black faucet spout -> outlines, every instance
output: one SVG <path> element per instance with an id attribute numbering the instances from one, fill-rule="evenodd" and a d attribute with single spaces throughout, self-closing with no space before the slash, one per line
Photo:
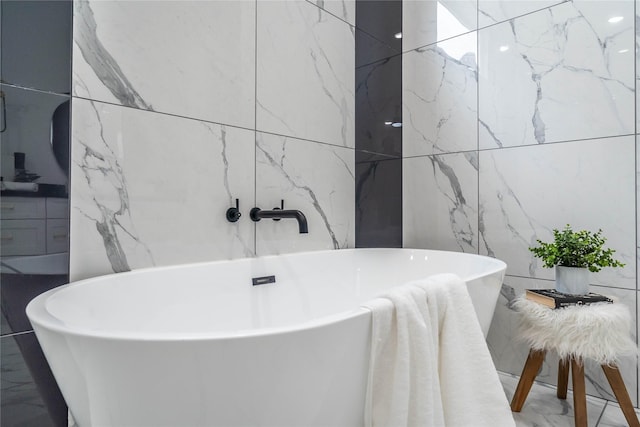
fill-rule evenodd
<path id="1" fill-rule="evenodd" d="M 304 234 L 308 233 L 308 226 L 306 217 L 300 210 L 286 210 L 282 209 L 266 210 L 261 210 L 260 208 L 254 207 L 250 212 L 250 218 L 256 222 L 262 219 L 271 219 L 278 220 L 284 218 L 294 218 L 297 220 L 299 228 L 299 233 Z"/>

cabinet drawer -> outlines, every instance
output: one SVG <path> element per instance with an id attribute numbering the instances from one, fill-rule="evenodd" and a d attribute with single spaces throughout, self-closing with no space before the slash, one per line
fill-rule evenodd
<path id="1" fill-rule="evenodd" d="M 69 218 L 69 210 L 68 212 L 69 199 L 65 198 L 46 198 L 46 218 Z"/>
<path id="2" fill-rule="evenodd" d="M 42 219 L 46 218 L 46 205 L 45 198 L 17 197 L 3 197 L 0 201 L 0 216 L 3 220 L 8 219 Z"/>
<path id="3" fill-rule="evenodd" d="M 3 256 L 26 255 L 40 255 L 46 253 L 46 220 L 0 220 L 0 254 Z"/>
<path id="4" fill-rule="evenodd" d="M 46 247 L 47 253 L 55 253 L 66 252 L 68 251 L 69 229 L 69 219 L 47 219 L 47 240 Z"/>

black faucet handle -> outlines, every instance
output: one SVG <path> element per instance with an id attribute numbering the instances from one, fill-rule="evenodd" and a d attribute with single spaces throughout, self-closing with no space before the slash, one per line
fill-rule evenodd
<path id="1" fill-rule="evenodd" d="M 285 200 L 281 199 L 281 206 L 279 207 L 274 207 L 273 210 L 284 210 L 284 201 Z M 273 218 L 274 221 L 279 221 L 282 219 L 280 218 Z"/>
<path id="2" fill-rule="evenodd" d="M 231 208 L 227 209 L 226 214 L 226 219 L 230 222 L 236 222 L 240 219 L 241 215 L 241 213 L 239 209 L 239 199 L 236 199 L 236 206 Z"/>

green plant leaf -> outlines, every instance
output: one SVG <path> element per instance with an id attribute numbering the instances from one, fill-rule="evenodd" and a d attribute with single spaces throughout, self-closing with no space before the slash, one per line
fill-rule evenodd
<path id="1" fill-rule="evenodd" d="M 537 242 L 540 246 L 536 247 L 530 247 L 529 250 L 537 257 L 542 259 L 544 267 L 550 268 L 559 265 L 563 266 L 588 268 L 591 272 L 598 272 L 604 267 L 622 267 L 626 265 L 613 258 L 615 250 L 608 248 L 603 248 L 606 240 L 602 235 L 602 230 L 600 229 L 595 233 L 585 230 L 574 232 L 568 223 L 563 230 L 553 229 L 554 242 L 550 243 L 543 242 L 538 239 Z"/>

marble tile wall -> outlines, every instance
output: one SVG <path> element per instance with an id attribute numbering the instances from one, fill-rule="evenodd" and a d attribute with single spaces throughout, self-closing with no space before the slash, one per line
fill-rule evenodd
<path id="1" fill-rule="evenodd" d="M 626 267 L 591 275 L 592 290 L 617 297 L 637 317 L 640 224 L 638 217 L 637 109 L 640 101 L 636 91 L 639 35 L 636 23 L 638 6 L 634 0 L 608 1 L 500 1 L 484 0 L 452 2 L 444 1 L 405 2 L 403 53 L 403 246 L 463 251 L 498 257 L 508 264 L 507 274 L 488 340 L 498 370 L 520 375 L 528 349 L 517 338 L 517 314 L 509 307 L 512 300 L 527 288 L 553 288 L 553 270 L 543 268 L 527 249 L 539 239 L 551 239 L 551 230 L 569 223 L 578 228 L 601 229 Z M 588 394 L 615 400 L 599 366 L 586 365 Z M 622 360 L 620 367 L 634 404 L 638 405 L 638 363 L 634 357 Z M 552 384 L 556 382 L 557 360 L 548 358 L 538 379 Z M 407 13 L 407 2 L 415 11 Z M 638 325 L 631 332 L 637 338 Z"/>
<path id="2" fill-rule="evenodd" d="M 74 2 L 73 115 L 71 206 L 71 278 L 75 279 L 144 267 L 308 250 L 354 247 L 354 137 L 355 1 L 187 1 L 109 2 L 80 0 Z M 302 210 L 309 220 L 309 234 L 299 234 L 294 220 L 251 222 L 248 211 L 255 206 L 270 210 L 283 200 L 287 208 Z M 238 198 L 243 216 L 237 223 L 226 222 L 225 212 Z"/>

